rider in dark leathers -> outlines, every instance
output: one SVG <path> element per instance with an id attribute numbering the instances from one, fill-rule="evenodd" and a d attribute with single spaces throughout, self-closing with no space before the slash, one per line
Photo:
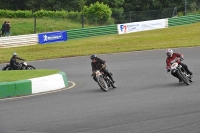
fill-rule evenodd
<path id="1" fill-rule="evenodd" d="M 108 75 L 108 77 L 112 80 L 113 84 L 115 82 L 112 77 L 110 73 L 111 72 L 108 72 L 107 68 L 106 70 L 105 60 L 103 60 L 100 58 L 99 58 L 94 54 L 90 56 L 90 57 L 92 61 L 91 63 L 92 69 L 93 74 L 92 75 L 94 80 L 97 82 L 96 75 L 95 74 L 96 70 L 100 70 L 101 68 L 101 71 Z"/>
<path id="2" fill-rule="evenodd" d="M 19 70 L 19 65 L 18 67 L 19 63 L 17 61 L 17 59 L 20 60 L 24 61 L 25 60 L 19 57 L 17 57 L 17 53 L 13 53 L 12 56 L 12 58 L 10 60 L 10 65 L 13 70 Z"/>
<path id="3" fill-rule="evenodd" d="M 173 62 L 178 58 L 180 58 L 180 61 L 177 63 L 182 65 L 181 66 L 185 69 L 188 74 L 190 74 L 190 78 L 192 78 L 193 74 L 189 69 L 187 65 L 181 62 L 183 59 L 183 54 L 178 53 L 174 53 L 172 49 L 167 49 L 166 52 L 167 57 L 166 60 L 166 66 L 167 72 L 170 72 L 171 63 Z M 173 73 L 171 70 L 171 74 L 175 77 L 179 79 L 179 82 L 183 82 L 182 81 L 179 77 L 177 73 Z M 191 79 L 190 81 L 192 81 Z"/>

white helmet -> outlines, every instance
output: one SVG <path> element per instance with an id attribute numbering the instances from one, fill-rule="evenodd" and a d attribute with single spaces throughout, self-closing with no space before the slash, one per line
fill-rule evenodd
<path id="1" fill-rule="evenodd" d="M 166 50 L 166 54 L 168 57 L 172 57 L 173 53 L 173 50 L 172 49 L 168 49 Z"/>
<path id="2" fill-rule="evenodd" d="M 17 52 L 16 54 L 15 52 L 11 55 L 16 56 L 17 56 Z"/>

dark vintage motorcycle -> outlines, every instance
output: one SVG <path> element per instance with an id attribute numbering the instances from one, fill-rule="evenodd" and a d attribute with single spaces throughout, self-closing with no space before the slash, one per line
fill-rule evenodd
<path id="1" fill-rule="evenodd" d="M 31 66 L 33 65 L 28 65 L 26 61 L 21 61 L 23 62 L 19 62 L 18 66 L 19 70 L 35 70 L 35 67 Z M 10 65 L 11 64 L 7 64 L 2 70 L 13 70 Z"/>
<path id="2" fill-rule="evenodd" d="M 100 70 L 97 70 L 95 74 L 96 74 L 97 82 L 100 87 L 102 90 L 107 92 L 108 90 L 109 92 L 109 87 L 117 88 L 116 87 L 116 86 L 108 76 Z M 111 73 L 110 73 L 111 75 L 113 74 Z"/>
<path id="3" fill-rule="evenodd" d="M 190 74 L 187 73 L 185 69 L 181 66 L 182 65 L 177 63 L 180 61 L 180 58 L 176 58 L 178 59 L 175 59 L 175 63 L 174 61 L 171 66 L 171 70 L 173 73 L 177 73 L 177 75 L 178 75 L 181 80 L 182 78 L 182 80 L 186 85 L 190 85 L 190 84 L 192 81 Z"/>

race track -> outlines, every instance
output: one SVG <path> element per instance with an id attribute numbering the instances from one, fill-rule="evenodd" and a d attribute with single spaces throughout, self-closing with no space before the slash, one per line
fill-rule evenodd
<path id="1" fill-rule="evenodd" d="M 193 82 L 191 85 L 179 84 L 177 79 L 171 76 L 165 69 L 165 58 L 166 60 L 165 50 L 161 50 L 137 52 L 97 55 L 106 60 L 108 69 L 113 73 L 116 81 L 117 89 L 112 89 L 108 92 L 103 92 L 93 80 L 91 76 L 91 69 L 89 56 L 76 57 L 42 61 L 28 62 L 29 64 L 34 66 L 39 69 L 58 69 L 66 73 L 68 80 L 75 83 L 75 87 L 61 91 L 42 95 L 6 100 L 0 100 L 0 133 L 200 133 L 200 74 L 199 67 L 200 65 L 199 56 L 200 47 L 173 49 L 184 54 L 184 61 L 194 73 Z M 0 64 L 1 69 L 6 64 Z"/>

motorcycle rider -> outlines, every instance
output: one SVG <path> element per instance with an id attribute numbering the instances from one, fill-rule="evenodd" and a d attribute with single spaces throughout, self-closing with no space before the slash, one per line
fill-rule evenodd
<path id="1" fill-rule="evenodd" d="M 178 53 L 174 53 L 172 49 L 167 49 L 166 52 L 167 57 L 166 60 L 166 66 L 167 72 L 170 72 L 171 63 L 175 62 L 177 59 L 177 58 L 181 58 L 179 59 L 181 60 L 176 63 L 181 64 L 181 66 L 185 69 L 188 74 L 190 74 L 190 82 L 192 82 L 191 77 L 192 79 L 193 74 L 189 69 L 187 65 L 183 63 L 180 62 L 183 60 L 183 54 Z M 177 73 L 175 73 L 172 71 L 171 70 L 171 74 L 175 77 L 179 79 L 179 83 L 183 81 L 179 78 L 179 77 Z"/>
<path id="2" fill-rule="evenodd" d="M 19 62 L 18 64 L 17 59 L 20 60 L 24 61 L 25 60 L 17 56 L 17 53 L 14 52 L 12 55 L 12 58 L 10 60 L 10 65 L 13 70 L 19 70 Z"/>
<path id="3" fill-rule="evenodd" d="M 101 68 L 101 71 L 108 75 L 108 77 L 112 80 L 113 84 L 115 82 L 112 77 L 110 73 L 106 68 L 105 62 L 107 61 L 103 60 L 102 59 L 97 57 L 98 56 L 94 54 L 90 56 L 90 57 L 92 61 L 91 63 L 92 69 L 93 74 L 90 76 L 93 76 L 93 78 L 97 83 L 97 79 L 95 74 L 96 70 L 100 70 Z"/>

